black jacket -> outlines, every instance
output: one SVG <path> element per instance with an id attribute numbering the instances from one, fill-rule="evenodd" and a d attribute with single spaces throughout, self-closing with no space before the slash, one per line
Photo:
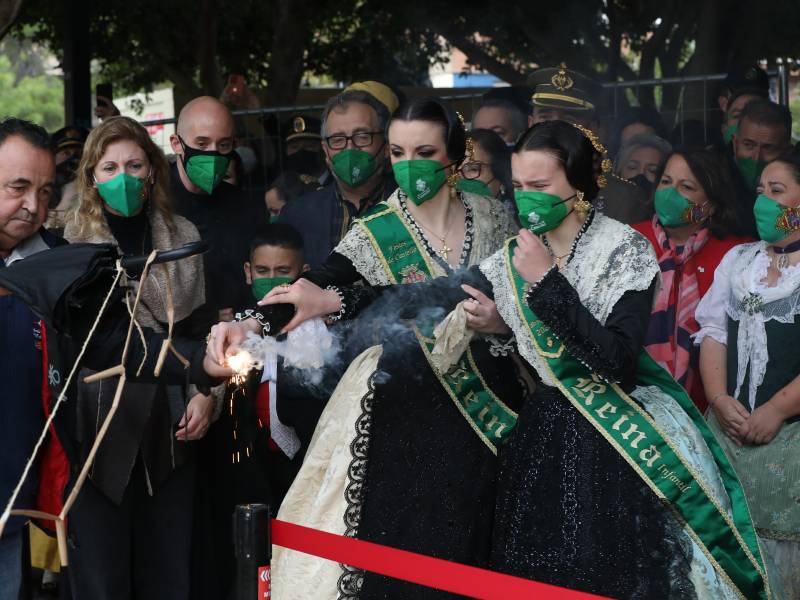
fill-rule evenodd
<path id="1" fill-rule="evenodd" d="M 330 253 L 346 233 L 354 218 L 362 214 L 376 203 L 389 197 L 397 187 L 393 177 L 389 177 L 378 193 L 363 203 L 359 211 L 351 204 L 341 198 L 335 180 L 312 192 L 303 195 L 288 203 L 281 212 L 279 220 L 295 227 L 303 236 L 305 261 L 312 269 L 321 266 Z"/>
<path id="2" fill-rule="evenodd" d="M 248 194 L 223 181 L 211 195 L 191 193 L 185 188 L 178 173 L 177 166 L 173 165 L 171 175 L 171 195 L 176 212 L 193 223 L 197 228 L 202 240 L 210 244 L 210 249 L 204 256 L 204 266 L 206 281 L 206 303 L 215 310 L 236 307 L 246 302 L 247 289 L 242 265 L 249 260 L 249 246 L 259 227 L 268 222 L 265 202 L 248 198 Z"/>

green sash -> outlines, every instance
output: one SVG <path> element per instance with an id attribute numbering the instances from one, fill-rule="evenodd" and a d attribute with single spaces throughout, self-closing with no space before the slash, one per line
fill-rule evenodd
<path id="1" fill-rule="evenodd" d="M 675 445 L 650 416 L 617 385 L 605 382 L 575 359 L 543 322 L 536 317 L 525 300 L 528 285 L 513 266 L 512 259 L 516 242 L 514 238 L 507 241 L 506 264 L 509 278 L 513 285 L 517 308 L 536 350 L 545 360 L 549 373 L 561 391 L 579 412 L 583 415 L 629 464 L 656 495 L 666 501 L 686 525 L 686 529 L 708 558 L 722 578 L 743 598 L 769 598 L 770 592 L 754 529 L 741 486 L 732 467 L 700 414 L 682 387 L 643 350 L 638 360 L 637 383 L 646 386 L 656 386 L 676 400 L 700 431 L 717 464 L 732 506 L 732 519 L 720 505 L 691 465 L 683 460 Z"/>
<path id="2" fill-rule="evenodd" d="M 443 387 L 474 431 L 493 453 L 497 454 L 497 445 L 507 438 L 516 424 L 517 414 L 504 404 L 488 387 L 476 365 L 471 350 L 467 350 L 447 373 L 439 373 L 432 361 L 431 355 L 435 342 L 431 335 L 435 324 L 427 320 L 418 320 L 413 328 L 425 356 Z M 425 281 L 434 278 L 433 270 L 426 253 L 420 249 L 415 237 L 397 212 L 389 205 L 380 204 L 355 224 L 364 228 L 387 275 L 392 282 L 403 284 Z"/>

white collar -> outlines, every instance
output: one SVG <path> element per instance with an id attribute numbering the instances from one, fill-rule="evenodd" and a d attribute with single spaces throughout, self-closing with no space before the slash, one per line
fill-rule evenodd
<path id="1" fill-rule="evenodd" d="M 7 267 L 20 260 L 22 260 L 36 253 L 49 249 L 49 247 L 42 238 L 39 232 L 26 239 L 15 247 L 8 257 L 4 259 L 5 265 Z"/>

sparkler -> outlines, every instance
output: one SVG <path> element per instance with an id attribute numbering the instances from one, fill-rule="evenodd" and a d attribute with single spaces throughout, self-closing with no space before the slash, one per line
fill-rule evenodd
<path id="1" fill-rule="evenodd" d="M 234 385 L 240 386 L 244 384 L 250 370 L 255 367 L 255 362 L 250 352 L 241 349 L 227 358 L 227 366 L 235 372 L 230 379 L 230 383 Z"/>

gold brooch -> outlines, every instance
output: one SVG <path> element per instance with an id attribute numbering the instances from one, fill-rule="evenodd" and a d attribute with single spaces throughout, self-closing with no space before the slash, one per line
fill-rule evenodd
<path id="1" fill-rule="evenodd" d="M 306 129 L 306 124 L 304 118 L 300 116 L 296 116 L 293 121 L 293 129 L 294 133 L 303 133 Z"/>

